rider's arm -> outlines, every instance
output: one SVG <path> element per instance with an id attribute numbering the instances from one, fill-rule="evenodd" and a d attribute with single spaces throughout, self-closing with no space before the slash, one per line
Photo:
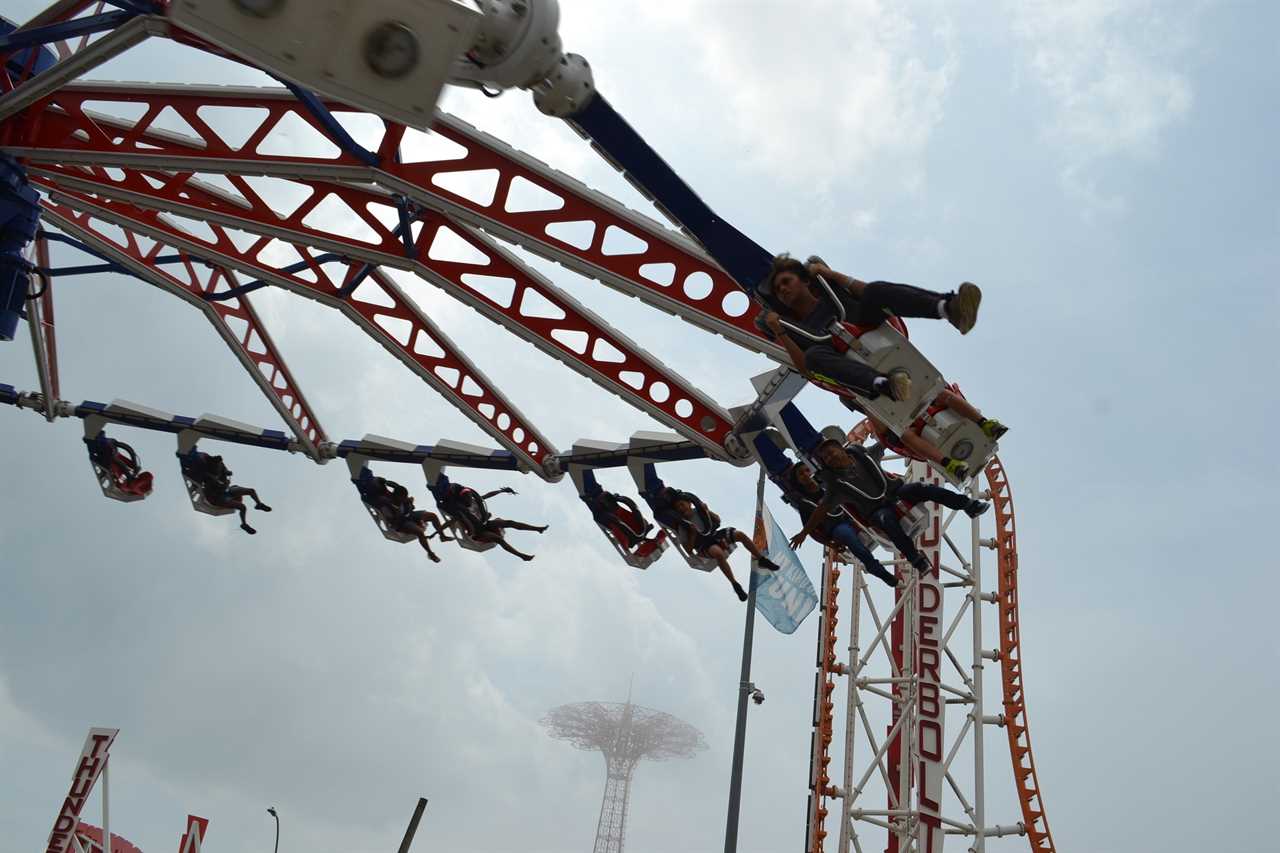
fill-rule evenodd
<path id="1" fill-rule="evenodd" d="M 785 332 L 777 337 L 786 351 L 788 356 L 796 370 L 802 373 L 807 373 L 805 357 L 804 353 L 788 333 Z"/>
<path id="2" fill-rule="evenodd" d="M 808 537 L 810 533 L 820 525 L 828 512 L 830 508 L 829 501 L 824 498 L 817 506 L 800 532 L 793 537 L 790 542 L 792 548 L 797 548 Z"/>
<path id="3" fill-rule="evenodd" d="M 834 270 L 822 264 L 813 264 L 808 267 L 810 272 L 815 275 L 820 275 L 834 286 L 856 295 L 860 294 L 865 283 L 851 276 Z"/>
<path id="4" fill-rule="evenodd" d="M 765 314 L 764 321 L 766 327 L 782 345 L 786 351 L 795 369 L 803 373 L 806 372 L 805 359 L 803 351 L 795 342 L 782 324 L 780 314 L 770 311 Z"/>

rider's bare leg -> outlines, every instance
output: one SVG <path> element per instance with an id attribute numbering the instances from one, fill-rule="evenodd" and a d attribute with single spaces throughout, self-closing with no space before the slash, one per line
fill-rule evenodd
<path id="1" fill-rule="evenodd" d="M 983 415 L 963 397 L 945 389 L 938 393 L 937 402 L 966 419 L 980 424 L 984 419 Z"/>
<path id="2" fill-rule="evenodd" d="M 548 529 L 548 525 L 536 526 L 521 522 L 503 519 L 495 519 L 491 522 L 501 528 L 542 533 Z"/>
<path id="3" fill-rule="evenodd" d="M 263 503 L 260 499 L 257 493 L 253 488 L 240 486 L 231 486 L 228 490 L 228 494 L 236 498 L 250 497 L 254 503 L 254 508 L 263 512 L 272 512 L 271 507 Z"/>
<path id="4" fill-rule="evenodd" d="M 702 552 L 702 555 L 714 559 L 721 571 L 730 583 L 740 600 L 747 601 L 747 593 L 736 579 L 727 558 L 726 550 L 718 545 L 713 545 Z"/>
<path id="5" fill-rule="evenodd" d="M 232 507 L 237 510 L 240 518 L 240 528 L 250 535 L 256 534 L 256 530 L 247 523 L 247 508 L 242 497 L 236 496 L 220 506 Z"/>
<path id="6" fill-rule="evenodd" d="M 1007 432 L 1008 428 L 995 419 L 987 418 L 978 410 L 959 395 L 945 389 L 939 395 L 939 401 L 950 410 L 982 427 L 984 433 L 993 439 L 997 439 Z"/>
<path id="7" fill-rule="evenodd" d="M 525 561 L 530 561 L 534 559 L 534 555 L 523 553 L 509 544 L 505 539 L 500 536 L 494 536 L 483 539 L 477 541 L 490 541 L 496 544 L 504 550 L 520 558 Z"/>
<path id="8" fill-rule="evenodd" d="M 424 526 L 418 526 L 416 531 L 410 531 L 417 533 L 419 543 L 426 552 L 429 558 L 434 562 L 440 562 L 440 558 L 433 552 L 430 546 L 426 530 Z"/>
<path id="9" fill-rule="evenodd" d="M 779 568 L 776 563 L 769 559 L 767 555 L 758 548 L 752 538 L 748 536 L 740 530 L 734 530 L 733 539 L 743 545 L 761 565 L 770 570 L 775 572 Z"/>
<path id="10" fill-rule="evenodd" d="M 446 535 L 446 530 L 439 516 L 432 512 L 424 510 L 420 512 L 424 528 L 426 522 L 430 522 L 435 529 L 437 535 L 441 542 L 450 542 L 454 539 Z"/>
<path id="11" fill-rule="evenodd" d="M 915 456 L 920 459 L 933 462 L 943 466 L 945 457 L 937 446 L 925 439 L 915 430 L 906 430 L 901 437 L 902 445 L 908 449 Z"/>

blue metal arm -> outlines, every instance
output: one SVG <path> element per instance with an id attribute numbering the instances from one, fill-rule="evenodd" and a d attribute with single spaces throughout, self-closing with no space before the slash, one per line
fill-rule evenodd
<path id="1" fill-rule="evenodd" d="M 604 97 L 597 93 L 582 110 L 568 119 L 573 125 L 647 193 L 662 209 L 696 238 L 716 262 L 748 293 L 753 293 L 755 288 L 769 273 L 773 255 L 716 214 L 612 107 Z"/>

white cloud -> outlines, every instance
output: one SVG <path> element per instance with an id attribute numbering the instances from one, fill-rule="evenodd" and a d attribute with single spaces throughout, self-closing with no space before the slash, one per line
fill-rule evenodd
<path id="1" fill-rule="evenodd" d="M 689 40 L 688 55 L 698 72 L 697 85 L 714 93 L 726 122 L 724 137 L 736 139 L 735 148 L 755 169 L 777 175 L 787 183 L 821 191 L 837 180 L 864 179 L 891 163 L 903 185 L 912 189 L 922 181 L 920 157 L 943 114 L 944 100 L 956 67 L 945 28 L 923 33 L 913 17 L 898 6 L 870 0 L 821 4 L 802 13 L 785 4 L 754 5 L 750 14 L 727 14 L 723 4 L 685 4 L 672 37 Z M 671 23 L 667 13 L 660 12 L 658 24 Z M 934 37 L 943 41 L 940 52 L 931 42 Z"/>
<path id="2" fill-rule="evenodd" d="M 1118 156 L 1153 157 L 1165 132 L 1188 115 L 1194 100 L 1189 76 L 1180 66 L 1189 45 L 1188 33 L 1196 11 L 1195 5 L 1176 8 L 1143 0 L 1021 0 L 1007 4 L 1013 30 L 1024 51 L 1024 60 L 1034 79 L 1049 94 L 1052 116 L 1044 131 L 1048 140 L 1063 152 L 1062 183 L 1065 191 L 1092 211 L 1123 211 L 1125 200 L 1103 193 L 1088 172 L 1089 165 L 1103 158 Z"/>

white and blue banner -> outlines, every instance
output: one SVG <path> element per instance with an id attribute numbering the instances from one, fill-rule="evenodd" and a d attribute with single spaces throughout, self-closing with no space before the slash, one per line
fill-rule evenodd
<path id="1" fill-rule="evenodd" d="M 751 582 L 755 592 L 757 610 L 780 632 L 791 635 L 818 604 L 819 598 L 797 555 L 789 546 L 789 539 L 773 518 L 767 507 L 761 504 L 761 514 L 757 519 L 756 541 L 758 545 L 763 545 L 770 559 L 781 567 L 775 572 L 753 566 Z M 765 535 L 766 543 L 760 543 L 761 527 Z"/>

